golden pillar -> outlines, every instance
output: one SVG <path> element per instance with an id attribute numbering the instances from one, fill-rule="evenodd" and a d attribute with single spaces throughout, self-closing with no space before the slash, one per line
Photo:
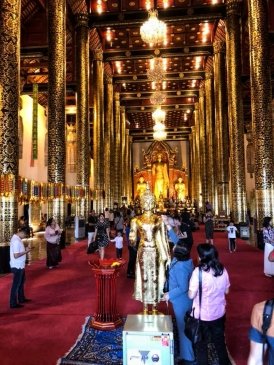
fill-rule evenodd
<path id="1" fill-rule="evenodd" d="M 123 168 L 121 158 L 121 134 L 120 136 L 121 131 L 120 102 L 120 93 L 115 91 L 114 96 L 114 132 L 115 138 L 114 142 L 115 146 L 115 150 L 114 157 L 115 159 L 113 167 L 113 173 L 114 195 L 114 201 L 120 204 L 121 202 L 121 169 Z"/>
<path id="2" fill-rule="evenodd" d="M 112 152 L 111 154 L 112 145 L 111 136 L 114 137 L 113 134 L 113 84 L 112 77 L 105 75 L 105 80 L 104 78 L 105 84 L 105 114 L 104 137 L 104 145 L 105 151 L 104 164 L 105 174 L 104 172 L 105 184 L 105 203 L 106 207 L 112 207 L 113 205 L 112 183 L 111 182 L 112 177 L 111 170 L 112 162 L 111 164 L 112 158 Z"/>
<path id="3" fill-rule="evenodd" d="M 87 14 L 76 14 L 76 77 L 77 103 L 77 116 L 76 120 L 77 140 L 77 162 L 76 166 L 77 170 L 77 184 L 87 189 L 87 196 L 80 199 L 77 203 L 77 210 L 79 215 L 86 218 L 88 217 L 90 196 L 89 195 L 90 161 L 90 149 L 89 147 L 90 143 L 89 138 L 90 134 L 89 117 L 89 39 L 88 16 Z"/>
<path id="4" fill-rule="evenodd" d="M 202 201 L 202 206 L 204 210 L 205 208 L 205 203 L 208 199 L 207 187 L 206 162 L 206 131 L 205 108 L 205 95 L 204 86 L 202 86 L 199 90 L 199 123 L 200 121 L 199 136 L 200 164 L 201 187 Z"/>
<path id="5" fill-rule="evenodd" d="M 194 198 L 195 198 L 198 205 L 199 205 L 200 199 L 201 187 L 200 166 L 200 162 L 199 164 L 200 158 L 200 132 L 199 111 L 199 104 L 197 101 L 195 104 L 194 116 L 195 130 L 195 157 L 196 155 L 195 162 L 195 194 Z"/>
<path id="6" fill-rule="evenodd" d="M 191 129 L 192 132 L 189 137 L 190 154 L 190 158 L 191 174 L 190 173 L 191 178 L 191 182 L 190 187 L 191 191 L 187 194 L 193 199 L 195 195 L 195 177 L 196 173 L 195 154 L 195 126 L 192 126 Z"/>
<path id="7" fill-rule="evenodd" d="M 126 191 L 126 195 L 128 199 L 128 203 L 130 203 L 131 199 L 130 184 L 131 175 L 130 172 L 130 158 L 129 160 L 130 144 L 129 129 L 126 129 L 125 142 L 125 168 L 126 172 L 125 179 Z"/>
<path id="8" fill-rule="evenodd" d="M 228 117 L 230 149 L 231 195 L 231 209 L 232 215 L 236 223 L 243 222 L 246 220 L 246 213 L 247 209 L 246 202 L 245 164 L 244 155 L 244 131 L 243 108 L 241 84 L 241 25 L 240 21 L 241 9 L 241 1 L 235 0 L 227 0 L 227 31 L 226 35 L 227 53 L 227 77 L 228 99 Z"/>
<path id="9" fill-rule="evenodd" d="M 126 144 L 125 146 L 126 126 L 126 119 L 125 108 L 126 107 L 122 106 L 120 108 L 121 113 L 120 120 L 121 147 L 120 151 L 121 157 L 121 164 L 122 162 L 121 171 L 121 180 L 120 178 L 121 184 L 121 196 L 126 196 L 126 171 L 125 167 L 126 165 L 125 156 Z"/>
<path id="10" fill-rule="evenodd" d="M 133 137 L 129 135 L 129 174 L 128 179 L 129 187 L 128 185 L 129 192 L 128 194 L 130 201 L 133 201 L 134 196 L 133 191 Z"/>
<path id="11" fill-rule="evenodd" d="M 256 213 L 259 225 L 261 225 L 262 221 L 265 216 L 273 216 L 274 212 L 274 204 L 273 197 L 274 183 L 273 142 L 272 115 L 271 104 L 272 100 L 271 85 L 271 76 L 268 27 L 268 5 L 266 0 L 248 0 L 249 10 L 249 17 L 248 15 L 249 27 L 250 62 L 251 98 L 252 122 L 254 140 L 255 156 L 255 183 L 256 205 Z"/>
<path id="12" fill-rule="evenodd" d="M 213 76 L 212 72 L 206 72 L 205 77 L 205 93 L 206 115 L 206 166 L 207 188 L 208 195 L 208 199 L 213 206 L 214 211 L 216 207 L 216 203 L 215 196 L 216 196 L 215 189 L 215 169 L 214 162 L 215 164 L 214 153 L 215 149 L 214 148 L 214 138 L 213 138 L 215 130 L 214 111 L 214 103 Z"/>
<path id="13" fill-rule="evenodd" d="M 8 250 L 8 245 L 11 237 L 16 230 L 18 218 L 18 208 L 17 185 L 19 164 L 18 163 L 19 148 L 18 139 L 19 103 L 19 91 L 20 81 L 19 76 L 20 54 L 20 15 L 21 1 L 2 0 L 0 3 L 0 51 L 1 55 L 0 60 L 0 170 L 1 186 L 4 179 L 6 188 L 1 192 L 0 199 L 0 255 L 4 254 L 4 250 Z M 5 272 L 8 267 L 8 263 L 6 268 L 0 266 L 0 272 Z"/>
<path id="14" fill-rule="evenodd" d="M 94 190 L 95 194 L 94 201 L 94 208 L 97 213 L 103 212 L 104 208 L 104 140 L 104 111 L 103 68 L 103 52 L 99 50 L 94 52 L 93 74 L 94 80 L 93 84 L 94 86 L 94 109 L 93 132 L 93 146 L 94 168 Z"/>
<path id="15" fill-rule="evenodd" d="M 215 106 L 215 140 L 216 142 L 215 147 L 216 154 L 217 198 L 217 211 L 219 215 L 223 211 L 227 216 L 229 213 L 229 175 L 228 177 L 229 165 L 228 132 L 226 99 L 227 101 L 225 71 L 225 43 L 222 41 L 216 41 L 213 43 L 214 51 L 214 57 L 213 61 L 214 73 L 214 84 Z"/>
<path id="16" fill-rule="evenodd" d="M 66 0 L 50 0 L 48 3 L 48 40 L 49 44 L 48 53 L 48 139 L 48 183 L 65 184 L 66 148 L 65 138 L 66 122 L 65 113 L 66 91 Z M 65 213 L 65 198 L 62 192 L 61 197 L 55 197 L 48 206 L 48 216 L 54 216 L 60 225 L 64 227 Z"/>

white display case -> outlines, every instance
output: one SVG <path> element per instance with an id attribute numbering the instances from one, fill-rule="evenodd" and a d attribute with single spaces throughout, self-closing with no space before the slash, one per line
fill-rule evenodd
<path id="1" fill-rule="evenodd" d="M 75 216 L 74 225 L 75 223 L 75 239 L 80 239 L 85 238 L 85 219 L 81 217 L 77 216 Z"/>
<path id="2" fill-rule="evenodd" d="M 174 347 L 173 326 L 171 316 L 167 315 L 143 315 L 128 315 L 123 331 L 123 365 L 174 365 Z"/>

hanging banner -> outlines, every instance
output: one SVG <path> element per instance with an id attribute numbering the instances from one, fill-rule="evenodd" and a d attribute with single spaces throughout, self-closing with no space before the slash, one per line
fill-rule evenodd
<path id="1" fill-rule="evenodd" d="M 32 160 L 36 160 L 38 157 L 38 84 L 33 84 L 33 113 L 32 132 Z"/>

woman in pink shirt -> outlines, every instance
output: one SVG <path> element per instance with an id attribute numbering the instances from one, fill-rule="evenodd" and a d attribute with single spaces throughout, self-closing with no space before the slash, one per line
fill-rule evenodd
<path id="1" fill-rule="evenodd" d="M 201 319 L 202 332 L 203 336 L 203 340 L 197 344 L 195 350 L 198 365 L 206 365 L 209 363 L 208 354 L 208 343 L 214 344 L 218 356 L 219 364 L 226 365 L 231 365 L 228 355 L 225 340 L 225 308 L 226 304 L 225 295 L 228 293 L 230 284 L 227 271 L 218 259 L 218 253 L 215 246 L 206 243 L 198 245 L 197 249 L 199 257 L 199 266 L 193 272 L 190 281 L 188 298 L 193 299 L 194 316 Z M 199 268 L 201 269 L 202 275 L 202 291 L 201 308 L 199 308 Z"/>

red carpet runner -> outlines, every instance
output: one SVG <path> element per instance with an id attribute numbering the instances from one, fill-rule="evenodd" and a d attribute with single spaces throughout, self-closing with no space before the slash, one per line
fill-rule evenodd
<path id="1" fill-rule="evenodd" d="M 9 292 L 12 278 L 10 274 L 0 279 L 0 352 L 2 365 L 55 365 L 58 359 L 64 355 L 75 342 L 80 332 L 86 316 L 92 315 L 95 308 L 95 282 L 87 262 L 90 257 L 86 255 L 86 241 L 74 244 L 63 251 L 63 261 L 59 268 L 51 270 L 46 269 L 44 260 L 36 262 L 27 268 L 26 296 L 33 300 L 21 309 L 9 309 Z M 257 302 L 273 296 L 273 279 L 263 276 L 263 253 L 242 241 L 238 240 L 238 251 L 232 254 L 228 253 L 226 234 L 221 232 L 215 232 L 215 245 L 219 250 L 221 260 L 228 270 L 231 281 L 231 290 L 228 296 L 227 317 L 227 337 L 228 347 L 236 365 L 245 365 L 249 349 L 247 334 L 252 306 Z M 118 309 L 123 316 L 140 312 L 142 305 L 132 299 L 133 279 L 126 279 L 126 272 L 124 267 L 118 282 Z M 202 230 L 194 234 L 195 244 L 204 241 L 204 234 Z M 107 257 L 111 257 L 114 253 L 113 244 L 107 250 Z M 165 304 L 161 302 L 160 309 L 166 313 Z M 196 254 L 196 249 L 193 247 L 193 258 Z M 127 253 L 127 248 L 124 248 L 124 257 Z"/>

